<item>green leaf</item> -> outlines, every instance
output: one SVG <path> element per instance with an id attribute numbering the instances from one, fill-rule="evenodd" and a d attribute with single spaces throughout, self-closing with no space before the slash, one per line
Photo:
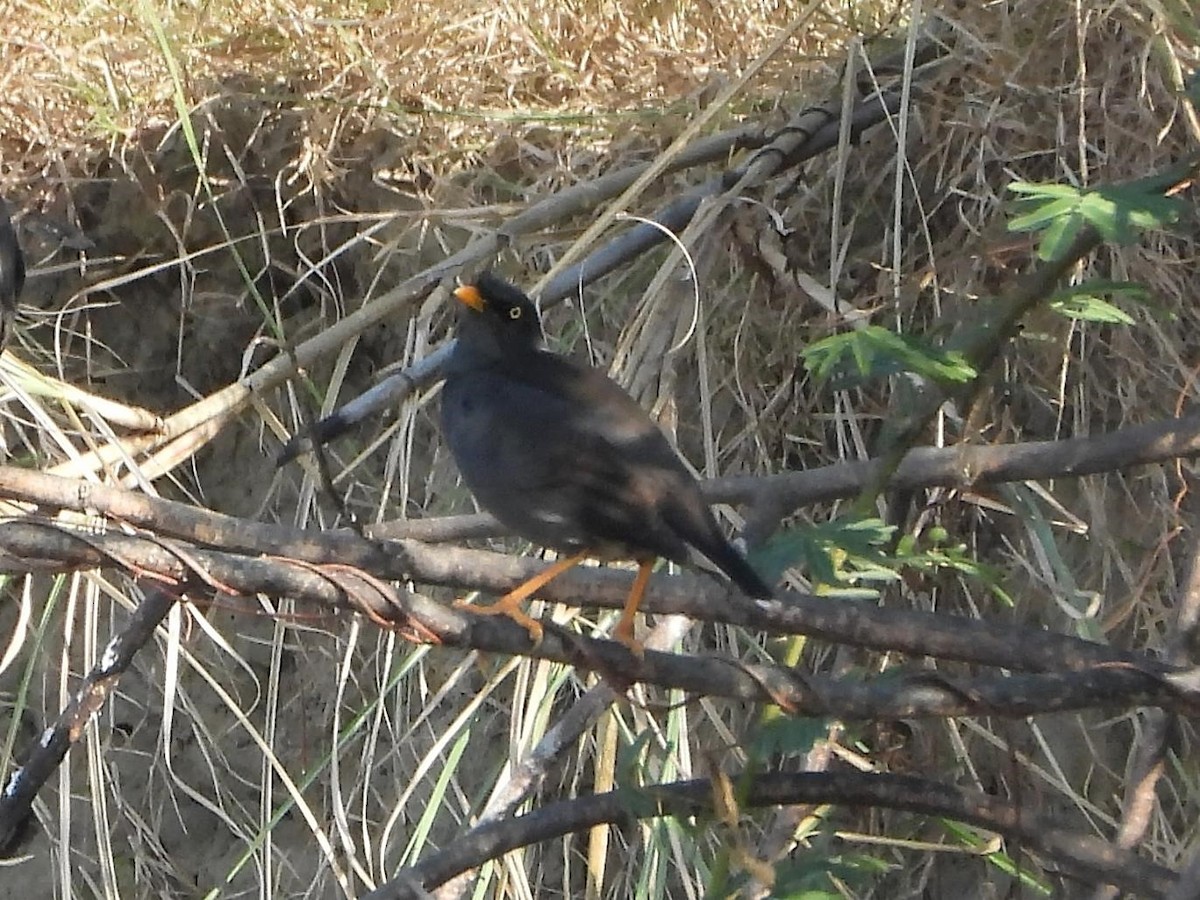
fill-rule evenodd
<path id="1" fill-rule="evenodd" d="M 1008 186 L 1010 191 L 1022 195 L 1017 202 L 1019 213 L 1009 221 L 1008 229 L 1015 232 L 1042 232 L 1038 252 L 1039 258 L 1047 261 L 1062 258 L 1085 224 L 1093 227 L 1106 241 L 1123 244 L 1136 240 L 1141 231 L 1163 227 L 1177 219 L 1182 209 L 1182 199 L 1174 197 L 1164 197 L 1156 187 L 1139 182 L 1088 189 L 1082 189 L 1067 185 L 1016 182 Z"/>
<path id="2" fill-rule="evenodd" d="M 1050 308 L 1062 315 L 1073 319 L 1108 324 L 1134 325 L 1134 319 L 1118 306 L 1100 296 L 1105 294 L 1141 303 L 1149 300 L 1149 292 L 1143 287 L 1134 283 L 1094 279 L 1072 287 L 1053 296 L 1049 302 Z"/>
<path id="3" fill-rule="evenodd" d="M 1118 307 L 1094 295 L 1077 294 L 1072 296 L 1049 302 L 1050 308 L 1062 315 L 1073 319 L 1101 323 L 1130 325 L 1134 323 L 1134 319 Z"/>
<path id="4" fill-rule="evenodd" d="M 1037 895 L 1048 897 L 1055 895 L 1052 886 L 1046 879 L 1033 872 L 1003 851 L 998 851 L 984 854 L 985 860 L 1008 876 L 1019 880 L 1023 887 Z M 972 827 L 950 819 L 943 818 L 939 820 L 950 835 L 958 838 L 962 845 L 976 851 L 984 849 L 988 844 L 988 840 L 978 835 Z"/>
<path id="5" fill-rule="evenodd" d="M 619 790 L 629 789 L 636 796 L 628 802 L 633 803 L 639 801 L 641 795 L 638 793 L 643 782 L 643 773 L 645 769 L 645 758 L 647 750 L 652 746 L 654 738 L 647 732 L 640 732 L 631 744 L 623 744 L 619 746 L 615 771 L 615 782 Z"/>
<path id="6" fill-rule="evenodd" d="M 795 854 L 776 867 L 776 882 L 770 895 L 775 900 L 815 900 L 819 898 L 840 898 L 846 895 L 833 889 L 832 877 L 853 888 L 865 889 L 872 882 L 895 867 L 876 856 L 868 854 L 829 854 L 818 850 Z"/>
<path id="7" fill-rule="evenodd" d="M 828 727 L 826 720 L 802 717 L 779 716 L 768 720 L 757 731 L 751 744 L 750 756 L 755 759 L 762 759 L 775 755 L 786 755 L 793 756 L 806 753 L 819 741 L 827 735 Z"/>
<path id="8" fill-rule="evenodd" d="M 836 379 L 838 388 L 843 389 L 873 379 L 903 372 L 913 372 L 933 381 L 944 383 L 964 383 L 975 377 L 976 372 L 961 352 L 942 350 L 913 337 L 901 335 L 879 326 L 869 326 L 862 329 L 831 336 L 808 346 L 802 353 L 807 368 L 817 378 L 826 381 Z"/>
<path id="9" fill-rule="evenodd" d="M 1037 251 L 1039 259 L 1048 262 L 1064 257 L 1084 224 L 1083 218 L 1075 211 L 1070 214 L 1057 219 L 1050 224 L 1044 231 Z"/>
<path id="10" fill-rule="evenodd" d="M 922 549 L 917 541 L 905 546 L 902 553 L 898 547 L 895 563 L 898 569 L 931 574 L 945 570 L 957 572 L 977 580 L 990 590 L 995 597 L 1007 606 L 1015 605 L 1013 600 L 1002 587 L 1002 573 L 997 569 L 980 562 L 970 555 L 965 544 L 949 546 L 945 543 L 948 536 L 943 528 L 933 528 L 926 536 L 928 547 Z"/>
<path id="11" fill-rule="evenodd" d="M 838 520 L 806 528 L 798 528 L 776 534 L 754 556 L 753 563 L 767 578 L 778 578 L 787 567 L 798 564 L 806 571 L 816 593 L 845 598 L 874 598 L 874 590 L 848 590 L 848 586 L 869 582 L 895 581 L 898 577 L 892 558 L 882 548 L 887 546 L 895 528 L 878 519 L 855 520 Z"/>
<path id="12" fill-rule="evenodd" d="M 949 544 L 949 535 L 943 527 L 932 527 L 919 539 L 911 535 L 902 535 L 896 542 L 896 549 L 889 553 L 895 529 L 878 518 L 858 519 L 841 519 L 805 528 L 797 528 L 778 533 L 752 555 L 751 561 L 765 578 L 776 581 L 787 567 L 798 566 L 807 574 L 815 595 L 847 600 L 873 600 L 879 595 L 873 585 L 895 582 L 907 571 L 924 574 L 951 571 L 977 580 L 1006 605 L 1015 605 L 1003 587 L 1001 572 L 971 557 L 965 544 Z"/>
<path id="13" fill-rule="evenodd" d="M 1136 231 L 1161 228 L 1177 219 L 1182 207 L 1182 199 L 1174 197 L 1166 197 L 1137 183 L 1098 188 L 1084 196 L 1079 210 L 1088 221 L 1108 239 L 1127 244 L 1138 236 Z"/>
<path id="14" fill-rule="evenodd" d="M 1072 186 L 1055 183 L 1042 183 L 1014 182 L 1007 186 L 1012 193 L 1024 194 L 1034 198 L 1069 198 L 1074 199 L 1079 196 L 1080 190 Z"/>
<path id="15" fill-rule="evenodd" d="M 1041 230 L 1052 222 L 1070 213 L 1074 213 L 1078 205 L 1078 198 L 1073 196 L 1069 198 L 1058 199 L 1046 204 L 1037 206 L 1028 213 L 1016 217 L 1011 220 L 1008 227 L 1010 231 L 1021 232 Z"/>

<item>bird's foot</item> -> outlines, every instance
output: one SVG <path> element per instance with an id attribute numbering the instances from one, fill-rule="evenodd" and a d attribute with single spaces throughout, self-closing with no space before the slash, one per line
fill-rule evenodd
<path id="1" fill-rule="evenodd" d="M 640 559 L 638 572 L 635 578 L 618 623 L 613 633 L 614 639 L 621 643 L 640 660 L 644 658 L 645 650 L 644 645 L 636 639 L 634 632 L 635 617 L 645 592 L 648 581 L 654 566 L 654 558 Z"/>
<path id="2" fill-rule="evenodd" d="M 627 617 L 623 615 L 613 633 L 613 638 L 624 646 L 640 660 L 644 658 L 645 652 L 645 646 L 636 637 L 634 633 L 634 623 L 632 615 Z"/>
<path id="3" fill-rule="evenodd" d="M 455 601 L 455 607 L 466 609 L 475 614 L 484 616 L 501 615 L 507 616 L 519 625 L 526 629 L 535 645 L 540 644 L 544 634 L 544 628 L 538 621 L 527 614 L 521 608 L 522 598 L 511 598 L 506 596 L 493 604 L 487 605 L 477 604 L 464 600 Z"/>

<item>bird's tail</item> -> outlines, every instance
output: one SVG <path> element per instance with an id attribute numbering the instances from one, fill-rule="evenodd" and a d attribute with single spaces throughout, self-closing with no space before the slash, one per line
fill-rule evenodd
<path id="1" fill-rule="evenodd" d="M 704 550 L 704 554 L 746 595 L 758 599 L 772 599 L 775 591 L 764 580 L 737 549 L 722 536 L 719 547 L 715 546 Z"/>

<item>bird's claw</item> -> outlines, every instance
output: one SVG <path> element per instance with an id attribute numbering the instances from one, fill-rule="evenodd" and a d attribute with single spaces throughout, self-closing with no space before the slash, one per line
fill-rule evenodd
<path id="1" fill-rule="evenodd" d="M 491 605 L 483 605 L 472 603 L 464 599 L 455 601 L 454 607 L 466 609 L 475 614 L 484 616 L 505 615 L 517 624 L 526 629 L 535 646 L 541 643 L 544 635 L 544 629 L 541 623 L 521 610 L 519 602 L 507 602 L 503 599 Z"/>

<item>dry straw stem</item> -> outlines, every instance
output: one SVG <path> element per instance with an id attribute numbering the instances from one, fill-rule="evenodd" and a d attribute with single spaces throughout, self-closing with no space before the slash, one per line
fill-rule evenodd
<path id="1" fill-rule="evenodd" d="M 151 588 L 133 614 L 125 628 L 113 637 L 106 646 L 99 665 L 90 672 L 73 695 L 70 703 L 41 735 L 36 748 L 23 763 L 12 771 L 0 797 L 0 853 L 9 848 L 29 823 L 33 803 L 40 789 L 55 771 L 71 747 L 79 741 L 90 719 L 100 711 L 122 675 L 128 670 L 136 653 L 149 643 L 156 629 L 176 602 L 175 598 L 158 588 Z"/>
<path id="2" fill-rule="evenodd" d="M 258 395 L 264 395 L 279 384 L 336 351 L 368 329 L 396 314 L 399 310 L 429 295 L 444 279 L 486 259 L 522 235 L 533 233 L 586 212 L 647 172 L 650 164 L 641 164 L 565 190 L 510 218 L 499 230 L 477 238 L 459 252 L 417 274 L 295 348 L 269 362 L 244 379 L 165 419 L 159 429 L 164 436 L 177 437 L 211 422 L 219 423 L 191 447 L 194 453 Z M 759 129 L 740 127 L 698 142 L 689 152 L 681 152 L 665 167 L 665 171 L 690 168 L 726 157 L 730 152 L 761 142 Z M 384 383 L 388 385 L 402 385 L 404 394 L 437 379 L 449 349 L 445 348 Z M 397 403 L 404 395 L 396 390 L 381 396 L 373 393 L 352 407 L 360 419 L 386 404 Z M 280 458 L 284 462 L 305 448 L 288 444 Z M 178 462 L 156 467 L 152 461 L 144 465 L 166 471 Z"/>
<path id="3" fill-rule="evenodd" d="M 1168 768 L 1172 734 L 1181 726 L 1177 715 L 1165 709 L 1146 710 L 1142 738 L 1132 749 L 1128 786 L 1122 801 L 1121 821 L 1113 841 L 1116 847 L 1131 849 L 1139 847 L 1150 829 L 1157 802 L 1157 790 Z M 1185 680 L 1194 684 L 1200 643 L 1197 639 L 1200 626 L 1200 540 L 1193 537 L 1187 573 L 1180 586 L 1176 622 L 1167 649 L 1166 657 L 1171 663 L 1189 670 Z M 1191 851 L 1191 862 L 1182 867 L 1178 884 L 1170 894 L 1171 900 L 1180 900 L 1187 896 L 1185 885 L 1200 886 L 1200 849 Z M 1118 895 L 1114 886 L 1096 888 L 1093 900 L 1113 900 Z"/>
<path id="4" fill-rule="evenodd" d="M 812 0 L 794 20 L 781 30 L 765 51 L 752 62 L 739 77 L 730 81 L 720 92 L 713 102 L 690 121 L 663 154 L 644 172 L 607 208 L 595 220 L 555 263 L 534 289 L 534 294 L 539 294 L 554 278 L 562 273 L 589 248 L 650 184 L 667 168 L 671 159 L 685 148 L 717 114 L 723 112 L 730 102 L 742 93 L 771 59 L 788 44 L 799 29 L 805 25 L 822 6 L 822 0 Z"/>
<path id="5" fill-rule="evenodd" d="M 555 762 L 571 753 L 590 730 L 622 696 L 616 685 L 603 679 L 590 688 L 580 697 L 548 728 L 535 747 L 509 769 L 505 776 L 495 787 L 474 824 L 475 828 L 502 820 L 516 812 L 518 806 L 540 786 Z M 647 650 L 665 651 L 677 645 L 691 624 L 685 617 L 675 616 L 658 621 L 643 643 Z"/>
<path id="6" fill-rule="evenodd" d="M 657 176 L 674 169 L 702 162 L 723 146 L 727 152 L 737 143 L 729 138 L 745 136 L 744 128 L 717 141 L 703 141 L 695 151 L 686 153 L 686 140 L 699 130 L 690 128 L 659 161 L 616 175 L 606 181 L 570 191 L 566 196 L 543 202 L 527 215 L 511 218 L 500 231 L 475 239 L 466 248 L 411 278 L 349 316 L 235 383 L 162 420 L 159 430 L 165 440 L 179 440 L 191 430 L 207 426 L 204 434 L 184 445 L 186 453 L 165 452 L 161 460 L 153 456 L 142 465 L 156 477 L 170 470 L 194 453 L 247 406 L 254 396 L 264 394 L 338 349 L 401 308 L 428 295 L 444 278 L 491 256 L 513 239 L 580 213 L 630 181 L 628 187 L 606 215 L 613 216 Z M 358 415 L 366 415 L 385 404 L 397 403 L 405 393 L 436 378 L 449 347 L 414 368 L 393 378 L 384 392 L 354 407 Z M 814 3 L 751 69 L 756 72 L 819 4 Z M 622 260 L 595 266 L 591 278 L 599 277 Z M 302 446 L 289 445 L 282 454 L 285 460 L 303 450 Z M 760 166 L 759 180 L 776 173 L 778 167 Z M 814 154 L 830 146 L 827 139 L 814 141 Z M 861 105 L 858 118 L 874 109 L 870 100 Z M 791 165 L 799 161 L 795 152 L 784 157 Z M 87 457 L 75 462 L 77 468 L 91 463 Z M 586 247 L 588 243 L 580 239 L 574 247 Z M 879 112 L 886 111 L 886 103 L 878 103 Z"/>

